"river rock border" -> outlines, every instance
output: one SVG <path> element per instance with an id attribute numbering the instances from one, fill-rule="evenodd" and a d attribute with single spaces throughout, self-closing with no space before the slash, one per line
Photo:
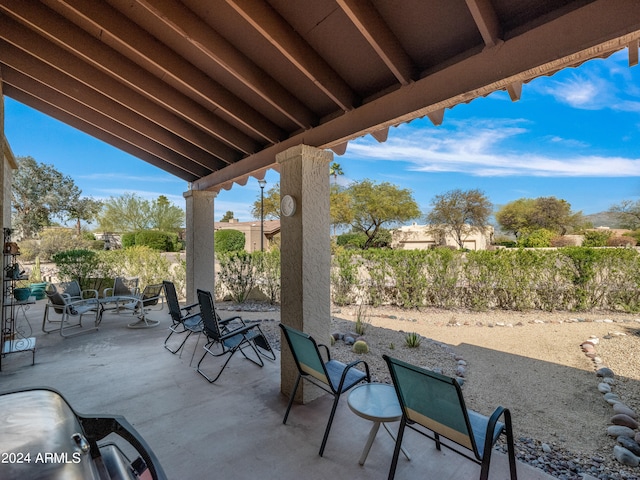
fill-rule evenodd
<path id="1" fill-rule="evenodd" d="M 604 364 L 602 358 L 598 356 L 596 347 L 599 343 L 599 338 L 592 336 L 580 344 L 583 353 L 594 362 L 596 377 L 598 381 L 597 388 L 599 392 L 603 394 L 603 398 L 612 408 L 612 416 L 606 430 L 607 435 L 616 439 L 618 444 L 613 447 L 613 456 L 621 464 L 631 467 L 638 467 L 640 463 L 640 436 L 638 420 L 638 415 L 634 409 L 625 404 L 618 394 L 614 392 L 617 381 L 614 372 Z"/>

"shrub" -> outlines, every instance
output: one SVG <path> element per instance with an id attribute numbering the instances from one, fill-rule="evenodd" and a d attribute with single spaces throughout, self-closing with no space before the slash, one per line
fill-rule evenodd
<path id="1" fill-rule="evenodd" d="M 607 246 L 616 247 L 631 247 L 636 246 L 637 242 L 635 238 L 628 236 L 616 236 L 608 239 L 607 242 Z"/>
<path id="2" fill-rule="evenodd" d="M 280 261 L 280 250 L 277 248 L 273 248 L 268 251 L 264 252 L 259 251 L 252 253 L 256 267 L 256 273 L 257 277 L 256 282 L 260 287 L 261 291 L 268 297 L 271 304 L 277 303 L 280 299 L 281 282 Z"/>
<path id="3" fill-rule="evenodd" d="M 245 235 L 241 231 L 230 229 L 226 229 L 222 230 L 217 230 L 214 234 L 214 247 L 216 252 L 220 253 L 235 252 L 244 250 L 245 244 Z"/>
<path id="4" fill-rule="evenodd" d="M 365 354 L 369 352 L 369 348 L 366 342 L 362 340 L 359 340 L 354 343 L 352 347 L 352 351 L 357 354 Z"/>
<path id="5" fill-rule="evenodd" d="M 165 279 L 171 279 L 170 264 L 169 260 L 160 252 L 147 246 L 135 246 L 124 249 L 97 252 L 103 263 L 102 272 L 102 277 L 112 278 L 119 276 L 135 277 L 139 278 L 139 284 L 142 289 L 147 285 L 160 283 Z"/>
<path id="6" fill-rule="evenodd" d="M 416 348 L 420 346 L 421 342 L 421 337 L 418 333 L 414 332 L 410 332 L 405 335 L 405 343 L 407 347 L 412 348 Z"/>
<path id="7" fill-rule="evenodd" d="M 152 230 L 144 230 L 142 231 L 136 232 L 135 239 L 135 246 L 146 246 L 153 249 L 161 251 L 174 251 L 174 241 L 177 240 L 177 236 L 164 232 Z"/>
<path id="8" fill-rule="evenodd" d="M 95 251 L 87 250 L 70 250 L 54 254 L 52 259 L 58 269 L 58 275 L 60 279 L 65 281 L 76 280 L 78 281 L 82 289 L 87 289 L 88 279 L 94 277 L 102 277 L 105 267 L 104 262 Z"/>
<path id="9" fill-rule="evenodd" d="M 121 241 L 122 247 L 125 248 L 135 246 L 135 240 L 136 232 L 129 232 L 122 234 Z"/>
<path id="10" fill-rule="evenodd" d="M 339 235 L 336 240 L 337 245 L 347 248 L 354 248 L 363 249 L 365 244 L 367 240 L 367 236 L 363 233 L 347 233 Z"/>
<path id="11" fill-rule="evenodd" d="M 242 303 L 249 294 L 255 285 L 255 274 L 254 261 L 255 257 L 248 253 L 243 251 L 231 252 L 216 255 L 220 266 L 218 277 L 220 281 L 226 288 L 235 302 Z"/>
<path id="12" fill-rule="evenodd" d="M 603 247 L 607 245 L 607 242 L 611 236 L 611 231 L 586 231 L 584 234 L 584 239 L 582 243 L 582 247 Z"/>
<path id="13" fill-rule="evenodd" d="M 542 248 L 551 246 L 551 239 L 555 237 L 555 233 L 551 232 L 550 230 L 544 229 L 538 229 L 531 232 L 525 233 L 519 238 L 517 243 L 519 247 L 532 248 Z"/>

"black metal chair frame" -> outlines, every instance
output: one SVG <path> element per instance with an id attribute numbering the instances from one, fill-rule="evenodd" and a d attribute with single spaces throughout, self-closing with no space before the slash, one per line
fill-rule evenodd
<path id="1" fill-rule="evenodd" d="M 214 302 L 210 292 L 198 289 L 197 292 L 203 325 L 203 332 L 207 338 L 207 342 L 204 346 L 204 352 L 195 370 L 211 383 L 215 382 L 220 376 L 235 353 L 239 350 L 244 357 L 262 368 L 264 363 L 252 340 L 255 336 L 260 334 L 257 325 L 247 325 L 232 329 L 220 325 L 214 311 Z M 226 360 L 218 372 L 213 378 L 209 376 L 201 369 L 201 364 L 208 354 L 217 357 L 227 356 Z M 249 347 L 255 354 L 255 359 L 248 356 L 244 350 Z"/>
<path id="2" fill-rule="evenodd" d="M 188 305 L 181 307 L 179 303 L 174 283 L 166 280 L 163 282 L 166 299 L 172 323 L 169 327 L 170 331 L 164 342 L 164 348 L 173 354 L 180 353 L 192 333 L 202 333 L 202 321 L 199 312 L 192 311 L 198 307 L 198 303 Z M 172 349 L 168 343 L 173 334 L 183 334 L 186 333 L 185 337 L 182 341 L 176 348 Z"/>
<path id="3" fill-rule="evenodd" d="M 285 425 L 302 378 L 334 396 L 334 400 L 321 445 L 319 455 L 323 456 L 324 451 L 341 394 L 347 391 L 364 380 L 370 382 L 369 365 L 363 360 L 357 360 L 347 364 L 331 359 L 329 348 L 323 344 L 317 344 L 313 338 L 307 334 L 281 323 L 280 325 L 297 367 L 298 373 L 288 404 L 283 421 Z M 311 359 L 317 362 L 318 368 L 305 364 L 296 348 L 292 339 L 293 334 L 304 340 L 314 352 L 310 354 Z M 323 347 L 327 358 L 325 362 L 318 347 Z M 360 364 L 364 365 L 365 373 L 355 367 Z M 309 372 L 313 369 L 317 376 Z"/>
<path id="4" fill-rule="evenodd" d="M 393 480 L 402 443 L 405 426 L 428 438 L 435 441 L 437 450 L 441 450 L 442 446 L 476 463 L 481 466 L 480 480 L 488 480 L 492 448 L 500 435 L 506 435 L 507 449 L 511 480 L 517 480 L 517 475 L 513 434 L 510 410 L 500 406 L 496 408 L 489 418 L 476 412 L 467 409 L 460 386 L 456 379 L 414 366 L 396 359 L 383 355 L 387 363 L 400 404 L 403 413 L 398 432 L 388 480 Z M 402 368 L 407 369 L 423 377 L 425 382 L 436 382 L 439 387 L 455 389 L 460 414 L 471 445 L 464 445 L 447 435 L 445 431 L 437 427 L 437 421 L 433 420 L 434 424 L 427 426 L 416 420 L 415 414 L 411 420 L 407 413 L 409 409 L 405 401 L 399 382 L 396 368 Z M 460 449 L 446 444 L 441 441 L 441 436 L 450 440 L 455 444 L 471 451 L 473 456 Z M 498 421 L 500 417 L 504 417 L 504 424 Z M 482 443 L 482 451 L 478 447 L 478 442 Z"/>

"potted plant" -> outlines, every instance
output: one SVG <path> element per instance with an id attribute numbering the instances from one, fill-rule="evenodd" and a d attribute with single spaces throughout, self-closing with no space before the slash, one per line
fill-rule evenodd
<path id="1" fill-rule="evenodd" d="M 30 284 L 31 295 L 34 296 L 36 300 L 45 299 L 45 290 L 48 282 L 42 282 L 42 277 L 40 263 L 40 258 L 36 256 L 34 266 L 29 276 Z"/>

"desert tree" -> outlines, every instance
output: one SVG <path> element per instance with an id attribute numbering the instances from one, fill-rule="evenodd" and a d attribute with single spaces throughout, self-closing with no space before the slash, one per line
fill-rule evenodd
<path id="1" fill-rule="evenodd" d="M 230 211 L 227 211 L 222 217 L 220 220 L 220 222 L 228 222 L 232 219 L 234 218 L 234 212 Z"/>
<path id="2" fill-rule="evenodd" d="M 89 197 L 79 197 L 72 200 L 67 210 L 67 219 L 75 222 L 76 233 L 79 237 L 81 234 L 81 222 L 91 223 L 96 219 L 102 208 L 102 202 Z"/>
<path id="3" fill-rule="evenodd" d="M 581 212 L 573 212 L 569 203 L 565 200 L 552 197 L 539 197 L 535 199 L 523 198 L 505 204 L 495 213 L 495 217 L 502 230 L 513 233 L 518 238 L 524 233 L 528 234 L 536 230 L 544 229 L 562 235 L 582 228 L 586 222 Z"/>
<path id="4" fill-rule="evenodd" d="M 82 193 L 70 176 L 64 175 L 51 165 L 37 162 L 32 156 L 21 156 L 16 158 L 18 169 L 13 174 L 11 195 L 12 195 L 13 227 L 20 232 L 24 238 L 31 238 L 41 231 L 43 227 L 52 225 L 55 218 L 63 220 L 69 216 L 69 209 Z"/>
<path id="5" fill-rule="evenodd" d="M 454 189 L 443 194 L 437 195 L 432 199 L 431 210 L 427 215 L 427 222 L 431 225 L 431 229 L 444 235 L 452 235 L 459 247 L 463 248 L 465 239 L 474 229 L 484 232 L 493 208 L 492 203 L 481 190 L 475 189 L 464 191 L 460 189 Z"/>
<path id="6" fill-rule="evenodd" d="M 280 219 L 280 188 L 279 183 L 276 183 L 264 193 L 263 201 L 264 203 L 264 219 Z M 253 204 L 251 211 L 253 218 L 260 219 L 261 217 L 261 195 L 259 194 L 257 199 Z"/>
<path id="7" fill-rule="evenodd" d="M 631 200 L 623 200 L 622 202 L 612 205 L 608 211 L 615 215 L 621 227 L 630 229 L 631 230 L 637 230 L 640 226 L 640 200 L 633 201 Z"/>
<path id="8" fill-rule="evenodd" d="M 417 218 L 422 214 L 409 189 L 403 189 L 388 182 L 376 183 L 368 179 L 353 183 L 343 190 L 334 193 L 334 205 L 331 211 L 332 221 L 338 225 L 350 226 L 353 232 L 364 232 L 367 237 L 364 248 L 372 246 L 378 233 L 384 225 L 393 225 Z"/>

